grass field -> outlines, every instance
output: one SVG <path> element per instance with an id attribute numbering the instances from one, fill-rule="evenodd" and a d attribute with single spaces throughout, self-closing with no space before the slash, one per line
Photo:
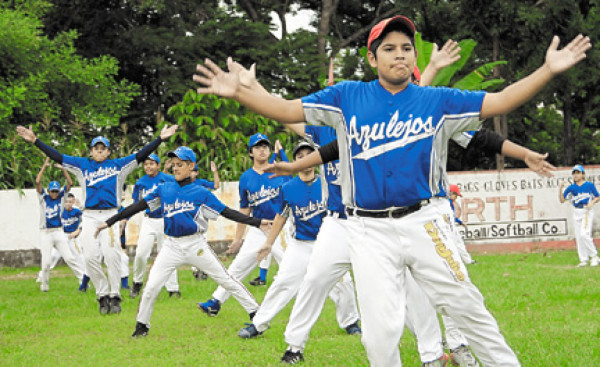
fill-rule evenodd
<path id="1" fill-rule="evenodd" d="M 213 280 L 197 281 L 188 269 L 180 271 L 181 299 L 170 299 L 164 290 L 156 303 L 149 337 L 133 340 L 130 336 L 134 329 L 138 300 L 129 300 L 127 291 L 123 291 L 123 312 L 119 315 L 100 316 L 93 292 L 78 293 L 76 282 L 65 267 L 60 267 L 51 273 L 50 293 L 41 293 L 35 279 L 38 269 L 0 269 L 0 366 L 223 366 L 258 366 L 277 365 L 286 347 L 282 334 L 290 311 L 290 305 L 274 319 L 267 333 L 253 340 L 242 340 L 236 334 L 249 317 L 233 298 L 227 302 L 218 317 L 210 318 L 196 309 L 195 302 L 207 300 L 215 288 Z M 596 365 L 600 359 L 600 268 L 574 268 L 578 258 L 574 252 L 550 252 L 546 254 L 475 256 L 478 264 L 469 267 L 471 278 L 485 296 L 487 305 L 497 319 L 508 342 L 517 353 L 523 366 L 578 366 Z M 367 366 L 366 356 L 358 337 L 348 336 L 336 325 L 334 305 L 328 300 L 323 314 L 313 330 L 305 352 L 306 366 Z M 414 338 L 406 331 L 400 346 L 404 366 L 420 366 Z M 267 288 L 248 286 L 260 302 L 264 297 Z"/>

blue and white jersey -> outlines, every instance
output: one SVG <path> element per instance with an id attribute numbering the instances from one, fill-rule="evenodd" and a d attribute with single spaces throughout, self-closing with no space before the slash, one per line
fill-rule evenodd
<path id="1" fill-rule="evenodd" d="M 323 197 L 327 203 L 327 210 L 338 213 L 341 217 L 345 218 L 345 207 L 342 203 L 342 197 L 340 183 L 340 164 L 339 160 L 336 160 L 323 165 L 323 172 L 327 185 L 323 185 Z M 337 139 L 335 131 L 332 127 L 326 126 L 317 126 L 305 125 L 305 138 L 312 140 L 317 146 L 324 146 Z"/>
<path id="2" fill-rule="evenodd" d="M 175 182 L 174 176 L 162 172 L 158 172 L 156 176 L 152 177 L 145 175 L 143 176 L 135 183 L 132 195 L 132 199 L 136 202 L 142 199 L 146 196 L 152 191 L 156 189 L 159 185 L 165 182 Z M 158 208 L 157 210 L 153 211 L 147 209 L 145 213 L 151 218 L 162 218 L 162 208 Z"/>
<path id="3" fill-rule="evenodd" d="M 215 190 L 215 183 L 207 180 L 205 179 L 200 179 L 196 178 L 193 183 L 201 186 L 202 187 L 207 188 L 205 189 Z"/>
<path id="4" fill-rule="evenodd" d="M 45 189 L 43 189 L 41 194 L 38 193 L 38 197 L 40 204 L 40 229 L 60 228 L 62 225 L 61 216 L 64 205 L 64 200 L 66 192 L 66 185 L 59 193 L 57 199 L 52 199 Z"/>
<path id="5" fill-rule="evenodd" d="M 446 173 L 447 147 L 449 139 L 458 132 L 478 129 L 480 125 L 479 116 L 485 93 L 443 88 L 420 87 L 412 84 L 399 93 L 391 94 L 377 80 L 369 83 L 359 82 L 342 82 L 306 97 L 302 98 L 306 122 L 317 125 L 326 124 L 335 128 L 339 146 L 343 204 L 347 206 L 373 210 L 409 206 L 434 196 L 446 197 L 448 188 Z"/>
<path id="6" fill-rule="evenodd" d="M 577 208 L 583 208 L 593 199 L 600 195 L 597 189 L 594 184 L 586 180 L 582 185 L 572 184 L 566 188 L 563 194 L 564 198 L 571 201 L 572 205 Z"/>
<path id="7" fill-rule="evenodd" d="M 152 212 L 162 206 L 164 222 L 164 230 L 166 235 L 174 237 L 181 237 L 191 235 L 197 233 L 205 233 L 208 228 L 208 220 L 215 220 L 227 206 L 219 200 L 209 191 L 199 185 L 193 184 L 189 184 L 182 187 L 176 182 L 166 182 L 158 186 L 156 190 L 150 192 L 144 199 Z"/>
<path id="8" fill-rule="evenodd" d="M 63 166 L 77 177 L 80 184 L 84 187 L 82 200 L 84 204 L 84 209 L 115 209 L 120 206 L 122 193 L 122 187 L 126 178 L 138 165 L 135 153 L 126 157 L 115 159 L 108 159 L 101 162 L 97 162 L 90 158 L 74 157 L 63 154 Z"/>
<path id="9" fill-rule="evenodd" d="M 280 196 L 278 199 L 280 206 L 279 214 L 285 217 L 293 217 L 294 230 L 293 237 L 299 240 L 311 241 L 315 240 L 319 231 L 327 209 L 325 203 L 322 199 L 321 179 L 318 177 L 309 185 L 296 176 L 296 177 L 282 186 Z"/>
<path id="10" fill-rule="evenodd" d="M 456 216 L 454 202 L 450 199 L 448 199 L 450 203 L 450 206 L 454 215 L 454 222 L 460 224 L 458 225 L 462 225 L 463 223 L 463 221 L 461 220 Z"/>
<path id="11" fill-rule="evenodd" d="M 82 211 L 74 207 L 70 210 L 63 209 L 62 216 L 63 229 L 65 233 L 71 233 L 77 230 L 80 224 L 82 215 Z"/>
<path id="12" fill-rule="evenodd" d="M 262 219 L 273 220 L 278 212 L 278 205 L 273 199 L 278 197 L 282 185 L 290 180 L 291 176 L 277 177 L 270 180 L 271 173 L 266 173 L 260 174 L 251 167 L 241 175 L 239 183 L 240 208 L 250 208 L 254 218 Z"/>

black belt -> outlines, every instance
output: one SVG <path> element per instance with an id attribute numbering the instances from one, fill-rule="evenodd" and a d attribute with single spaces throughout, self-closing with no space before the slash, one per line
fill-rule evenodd
<path id="1" fill-rule="evenodd" d="M 342 219 L 346 219 L 347 218 L 345 213 L 336 211 L 327 210 L 327 215 L 331 217 Z"/>
<path id="2" fill-rule="evenodd" d="M 346 208 L 346 212 L 347 212 L 349 216 L 355 216 L 375 218 L 393 218 L 398 219 L 415 212 L 421 209 L 425 205 L 431 201 L 428 199 L 407 207 L 399 207 L 390 209 L 382 210 L 365 210 L 353 208 Z"/>

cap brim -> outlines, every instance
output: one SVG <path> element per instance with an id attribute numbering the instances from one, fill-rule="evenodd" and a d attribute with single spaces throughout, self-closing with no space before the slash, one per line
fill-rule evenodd
<path id="1" fill-rule="evenodd" d="M 380 29 L 379 29 L 374 33 L 370 34 L 367 46 L 369 50 L 371 45 L 375 40 L 379 39 L 386 29 L 392 25 L 399 24 L 403 26 L 409 33 L 409 35 L 413 38 L 416 32 L 416 28 L 411 20 L 403 16 L 399 15 L 389 19 L 385 25 Z M 375 26 L 376 28 L 379 24 Z"/>

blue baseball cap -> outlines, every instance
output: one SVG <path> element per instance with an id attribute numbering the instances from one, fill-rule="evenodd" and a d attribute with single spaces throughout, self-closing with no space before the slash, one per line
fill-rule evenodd
<path id="1" fill-rule="evenodd" d="M 154 161 L 158 164 L 160 164 L 160 158 L 155 154 L 153 153 L 149 155 L 146 159 L 149 159 Z"/>
<path id="2" fill-rule="evenodd" d="M 91 143 L 91 147 L 94 147 L 96 144 L 100 143 L 104 144 L 107 148 L 110 148 L 110 144 L 109 140 L 105 137 L 102 136 L 98 136 L 94 138 Z"/>
<path id="3" fill-rule="evenodd" d="M 57 181 L 53 181 L 49 183 L 48 187 L 48 191 L 60 191 L 61 187 L 59 182 Z"/>
<path id="4" fill-rule="evenodd" d="M 249 150 L 250 150 L 255 146 L 261 142 L 264 141 L 266 141 L 269 145 L 270 146 L 271 144 L 267 136 L 261 133 L 256 133 L 258 134 L 252 135 L 249 139 L 248 151 Z"/>
<path id="5" fill-rule="evenodd" d="M 578 164 L 576 165 L 572 168 L 572 172 L 576 171 L 580 171 L 581 173 L 585 173 L 584 167 L 582 165 Z"/>
<path id="6" fill-rule="evenodd" d="M 169 157 L 176 157 L 182 160 L 186 161 L 190 161 L 194 163 L 196 163 L 196 156 L 192 149 L 188 147 L 184 146 L 180 146 L 175 150 L 167 153 L 168 158 Z"/>

